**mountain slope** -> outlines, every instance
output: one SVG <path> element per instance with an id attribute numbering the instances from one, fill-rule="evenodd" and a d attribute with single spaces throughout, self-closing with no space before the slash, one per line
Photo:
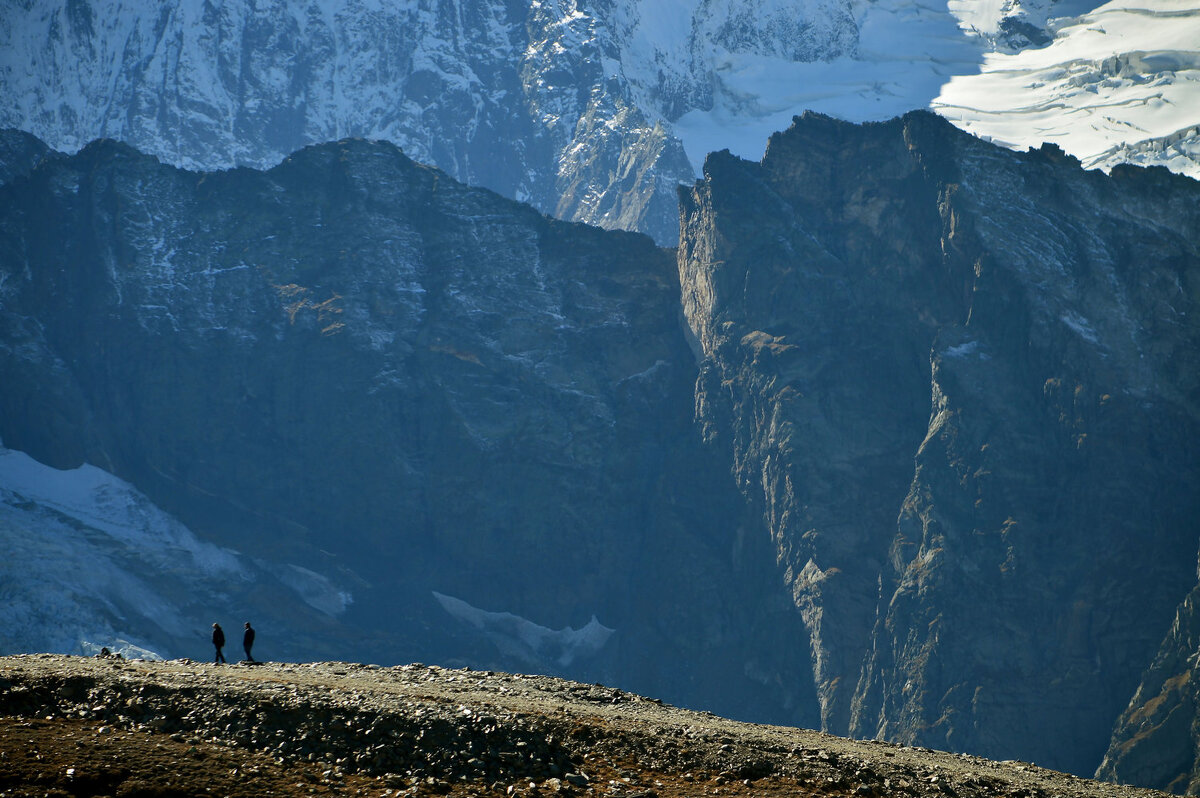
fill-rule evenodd
<path id="1" fill-rule="evenodd" d="M 804 722 L 812 717 L 807 657 L 773 642 L 794 625 L 765 544 L 740 531 L 741 505 L 720 459 L 701 449 L 691 427 L 694 359 L 678 322 L 678 281 L 670 255 L 643 236 L 551 221 L 529 208 L 415 164 L 391 145 L 348 141 L 303 150 L 268 172 L 187 173 L 108 140 L 44 164 L 0 189 L 0 263 L 4 263 L 0 342 L 0 434 L 5 444 L 59 470 L 88 464 L 130 484 L 197 538 L 253 559 L 319 573 L 354 599 L 338 617 L 339 635 L 295 616 L 291 652 L 350 646 L 365 659 L 460 661 L 610 680 L 740 714 Z M 178 657 L 208 650 L 203 627 L 156 640 L 159 654 Z M 116 632 L 129 641 L 152 636 L 132 615 Z"/>
<path id="2" fill-rule="evenodd" d="M 22 797 L 57 788 L 72 794 L 216 791 L 233 796 L 333 794 L 430 796 L 571 795 L 615 794 L 683 798 L 703 794 L 773 798 L 801 795 L 844 796 L 899 792 L 921 798 L 945 796 L 1056 795 L 1066 798 L 1152 798 L 1163 794 L 1093 782 L 1014 762 L 1001 763 L 921 749 L 851 741 L 800 729 L 740 723 L 607 687 L 535 676 L 413 665 L 394 667 L 338 662 L 211 668 L 184 661 L 157 663 L 40 656 L 0 658 L 0 743 L 10 755 L 0 760 L 0 782 Z"/>
<path id="3" fill-rule="evenodd" d="M 250 618 L 270 631 L 258 650 L 279 658 L 332 653 L 347 645 L 362 645 L 338 621 L 354 597 L 327 577 L 289 563 L 253 559 L 201 540 L 128 484 L 90 465 L 63 471 L 41 465 L 23 453 L 0 448 L 0 537 L 7 553 L 0 567 L 0 593 L 7 609 L 0 630 L 0 650 L 96 653 L 105 648 L 128 657 L 159 657 L 159 652 L 186 651 L 202 657 L 198 643 L 204 640 L 214 619 Z M 240 650 L 230 639 L 231 659 Z"/>
<path id="4" fill-rule="evenodd" d="M 1100 167 L 1131 160 L 1196 175 L 1194 81 L 1199 13 L 1190 0 L 1175 0 L 1153 26 L 1132 5 L 1115 3 L 1071 26 L 1058 17 L 1091 10 L 1078 0 L 951 4 L 942 8 L 897 0 L 688 0 L 665 6 L 655 0 L 511 3 L 480 0 L 394 5 L 373 0 L 325 0 L 172 4 L 118 0 L 33 0 L 0 7 L 0 125 L 32 132 L 55 149 L 73 152 L 100 136 L 122 140 L 175 165 L 193 168 L 268 167 L 305 145 L 351 136 L 391 140 L 417 161 L 437 166 L 464 183 L 487 187 L 562 218 L 647 233 L 666 246 L 678 240 L 676 187 L 693 180 L 708 152 L 724 149 L 758 160 L 768 136 L 808 109 L 855 121 L 879 121 L 931 104 L 972 131 L 1021 148 L 1050 139 Z M 1030 109 L 1027 84 L 1035 79 L 1040 87 Z M 1110 36 L 1094 32 L 1102 24 L 1115 30 Z M 1118 38 L 1116 26 L 1137 35 Z M 1176 45 L 1154 44 L 1168 34 Z"/>
<path id="5" fill-rule="evenodd" d="M 398 6 L 373 0 L 200 4 L 127 3 L 114 0 L 42 0 L 0 8 L 0 92 L 8 99 L 0 109 L 0 125 L 27 129 L 60 150 L 75 151 L 97 137 L 120 139 L 179 166 L 212 169 L 237 165 L 272 166 L 303 145 L 354 136 L 388 139 L 422 162 L 438 165 L 460 180 L 495 190 L 566 218 L 650 232 L 669 240 L 675 236 L 674 185 L 692 174 L 679 145 L 626 100 L 619 86 L 607 84 L 603 44 L 596 39 L 593 20 L 552 3 L 527 6 L 474 0 Z"/>
<path id="6" fill-rule="evenodd" d="M 419 660 L 570 674 L 733 714 L 1093 772 L 1196 575 L 1198 470 L 1197 182 L 1155 168 L 1089 172 L 1053 146 L 1021 155 L 986 143 L 925 112 L 860 127 L 810 114 L 774 138 L 760 163 L 717 153 L 683 203 L 682 245 L 674 256 L 645 237 L 559 222 L 411 161 L 390 144 L 351 140 L 304 149 L 270 171 L 184 172 L 109 141 L 69 157 L 48 157 L 1 188 L 0 432 L 5 444 L 60 470 L 88 463 L 128 483 L 197 538 L 259 561 L 300 565 L 354 596 L 337 621 L 346 636 L 321 640 L 384 662 Z"/>

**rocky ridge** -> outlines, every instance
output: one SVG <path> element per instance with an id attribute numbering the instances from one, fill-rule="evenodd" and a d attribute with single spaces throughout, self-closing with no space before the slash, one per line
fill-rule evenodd
<path id="1" fill-rule="evenodd" d="M 169 657 L 195 652 L 196 632 L 229 612 L 272 628 L 275 658 L 326 657 L 339 648 L 379 661 L 457 661 L 615 681 L 684 704 L 709 694 L 727 710 L 800 723 L 806 704 L 782 699 L 769 684 L 777 677 L 801 697 L 809 680 L 804 655 L 764 642 L 795 626 L 761 540 L 736 541 L 741 505 L 717 454 L 704 450 L 691 428 L 694 358 L 678 322 L 678 282 L 671 256 L 643 236 L 553 221 L 522 205 L 415 163 L 390 144 L 351 140 L 305 149 L 272 170 L 193 174 L 111 141 L 100 142 L 0 187 L 0 382 L 0 439 L 59 470 L 90 463 L 127 482 L 202 538 L 280 573 L 317 573 L 346 598 L 298 612 L 263 580 L 234 580 L 180 554 L 170 563 L 213 589 L 170 593 L 177 623 L 153 601 L 122 601 L 111 625 Z M 65 622 L 53 602 L 23 622 L 38 635 Z M 744 660 L 716 656 L 726 650 L 753 652 Z"/>
<path id="2" fill-rule="evenodd" d="M 150 786 L 129 775 L 138 741 L 149 739 L 184 765 L 211 758 L 214 770 L 242 758 L 243 781 L 266 777 L 276 763 L 290 769 L 300 793 L 395 795 L 596 795 L 669 798 L 685 795 L 883 795 L 1039 798 L 1135 798 L 1159 793 L 1079 779 L 1017 762 L 999 762 L 887 744 L 855 742 L 805 730 L 738 723 L 602 686 L 534 676 L 410 665 L 385 668 L 336 662 L 217 667 L 181 661 L 155 663 L 38 655 L 0 659 L 0 739 L 56 726 L 77 739 L 63 753 L 43 740 L 40 763 L 25 764 L 13 749 L 0 762 L 0 788 L 17 797 L 50 786 L 89 796 L 88 784 L 117 781 L 117 794 L 141 794 Z M 103 774 L 82 765 L 88 749 L 106 740 L 112 754 Z M 178 782 L 170 794 L 191 794 L 202 786 Z"/>

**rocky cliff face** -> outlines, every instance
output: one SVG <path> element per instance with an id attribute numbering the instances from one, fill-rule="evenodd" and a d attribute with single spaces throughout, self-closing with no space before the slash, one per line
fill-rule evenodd
<path id="1" fill-rule="evenodd" d="M 1101 41 L 1057 47 L 1048 62 L 1042 47 L 1055 36 L 1050 20 L 1092 10 L 1087 0 L 1035 0 L 914 6 L 904 0 L 680 0 L 666 10 L 660 0 L 450 0 L 391 3 L 370 0 L 231 0 L 185 3 L 148 0 L 25 0 L 0 4 L 0 126 L 24 129 L 62 151 L 74 152 L 98 136 L 120 140 L 185 168 L 270 167 L 305 145 L 351 136 L 390 140 L 419 162 L 435 165 L 462 182 L 486 187 L 565 219 L 646 233 L 671 246 L 678 233 L 676 187 L 693 181 L 706 152 L 724 147 L 757 158 L 768 135 L 808 108 L 855 120 L 877 120 L 929 105 L 953 76 L 959 77 L 937 106 L 974 132 L 1019 146 L 1052 138 L 1106 166 L 1133 159 L 1197 175 L 1196 117 L 1156 109 L 1193 107 L 1196 13 L 1183 5 L 1162 13 L 1162 27 L 1112 50 L 1124 37 L 1093 33 Z M 978 75 L 984 51 L 1029 49 L 1032 56 L 993 75 Z M 1152 15 L 1136 9 L 1120 21 L 1090 21 L 1079 28 L 1143 28 Z M 1036 127 L 1028 121 L 1028 84 L 1041 85 Z"/>
<path id="2" fill-rule="evenodd" d="M 1099 778 L 1121 783 L 1151 786 L 1177 793 L 1196 795 L 1200 792 L 1200 695 L 1197 691 L 1197 653 L 1200 649 L 1200 587 L 1196 587 L 1184 600 L 1154 660 L 1146 671 L 1129 705 L 1118 719 L 1109 748 L 1097 772 Z"/>
<path id="3" fill-rule="evenodd" d="M 0 124 L 30 131 L 62 150 L 75 151 L 97 136 L 122 140 L 179 166 L 207 169 L 246 165 L 268 168 L 304 145 L 354 136 L 389 139 L 420 162 L 436 164 L 459 180 L 523 200 L 561 217 L 614 228 L 643 230 L 670 242 L 677 234 L 675 190 L 694 175 L 680 145 L 629 99 L 628 88 L 605 69 L 614 56 L 597 20 L 558 3 L 517 4 L 474 0 L 447 3 L 303 2 L 166 4 L 73 0 L 9 5 L 0 10 L 0 84 L 11 99 L 0 112 Z"/>
<path id="4" fill-rule="evenodd" d="M 271 171 L 185 172 L 108 141 L 66 158 L 17 147 L 27 160 L 0 192 L 0 440 L 59 468 L 88 462 L 128 481 L 200 536 L 269 562 L 281 555 L 350 589 L 355 601 L 337 621 L 360 659 L 465 662 L 599 680 L 736 715 L 1092 772 L 1110 748 L 1105 774 L 1179 786 L 1186 762 L 1163 776 L 1129 752 L 1188 751 L 1185 656 L 1156 651 L 1187 651 L 1187 603 L 1165 645 L 1162 638 L 1197 578 L 1200 238 L 1196 182 L 1156 169 L 1089 173 L 1053 147 L 1019 155 L 972 138 L 928 113 L 861 128 L 810 114 L 773 139 L 761 164 L 718 153 L 684 197 L 677 259 L 642 236 L 563 223 L 414 163 L 391 145 L 352 140 L 304 149 Z M 1163 686 L 1173 690 L 1183 713 L 1158 723 Z"/>
<path id="5" fill-rule="evenodd" d="M 726 471 L 691 431 L 694 360 L 678 322 L 678 283 L 671 257 L 645 237 L 550 221 L 529 208 L 413 163 L 391 145 L 349 141 L 303 150 L 270 172 L 190 173 L 104 140 L 0 188 L 0 326 L 0 439 L 60 469 L 90 462 L 128 481 L 202 537 L 266 560 L 280 558 L 335 578 L 355 597 L 342 622 L 356 631 L 362 658 L 487 662 L 630 684 L 678 700 L 797 722 L 806 718 L 807 656 L 766 642 L 794 623 L 782 593 L 771 587 L 770 551 L 751 535 L 738 536 L 743 513 Z"/>
<path id="6" fill-rule="evenodd" d="M 823 725 L 830 730 L 1025 759 L 1076 772 L 1090 772 L 1102 756 L 1111 726 L 1158 646 L 1176 605 L 1195 582 L 1198 393 L 1196 301 L 1200 260 L 1195 182 L 1155 170 L 1089 174 L 1054 148 L 1022 155 L 1000 150 L 961 134 L 928 114 L 913 114 L 892 123 L 856 127 L 809 115 L 772 140 L 761 165 L 716 153 L 684 205 L 680 264 L 685 312 L 704 354 L 696 407 L 707 438 L 731 454 L 739 484 L 769 533 L 809 635 Z"/>

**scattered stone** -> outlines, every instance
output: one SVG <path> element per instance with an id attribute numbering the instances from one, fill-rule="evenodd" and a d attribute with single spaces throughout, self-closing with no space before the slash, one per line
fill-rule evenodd
<path id="1" fill-rule="evenodd" d="M 32 724 L 85 724 L 80 739 L 115 746 L 134 738 L 149 740 L 153 751 L 171 751 L 180 766 L 213 769 L 238 780 L 281 768 L 293 774 L 283 795 L 307 796 L 310 790 L 347 791 L 369 779 L 368 794 L 415 795 L 621 795 L 630 798 L 675 798 L 705 794 L 778 796 L 821 792 L 833 798 L 892 796 L 975 798 L 1075 798 L 1144 796 L 1148 793 L 1071 778 L 1020 763 L 1003 767 L 983 760 L 902 747 L 852 742 L 801 730 L 755 726 L 636 699 L 594 701 L 595 688 L 544 677 L 515 677 L 446 671 L 431 683 L 432 670 L 261 664 L 257 669 L 216 669 L 179 663 L 133 663 L 128 672 L 116 673 L 88 658 L 0 658 L 0 713 L 25 718 Z M 78 719 L 79 711 L 122 706 L 132 708 L 101 722 Z M 57 778 L 80 780 L 87 771 L 69 758 L 56 765 Z M 5 764 L 22 747 L 3 749 Z"/>

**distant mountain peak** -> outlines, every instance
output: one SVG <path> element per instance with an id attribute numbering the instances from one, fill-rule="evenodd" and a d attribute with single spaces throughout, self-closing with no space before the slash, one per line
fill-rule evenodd
<path id="1" fill-rule="evenodd" d="M 1116 1 L 1064 29 L 1062 17 L 1090 10 L 1078 0 L 977 3 L 955 0 L 942 9 L 893 0 L 691 0 L 667 5 L 651 0 L 611 0 L 586 7 L 567 2 L 439 4 L 435 7 L 350 0 L 299 3 L 232 0 L 216 5 L 96 0 L 34 0 L 0 5 L 0 125 L 30 131 L 58 150 L 72 152 L 98 136 L 122 139 L 177 166 L 201 169 L 269 166 L 305 144 L 356 136 L 394 141 L 412 158 L 565 219 L 648 233 L 662 244 L 674 244 L 678 234 L 676 187 L 695 179 L 707 152 L 725 149 L 757 160 L 770 134 L 787 127 L 793 115 L 810 108 L 853 121 L 882 120 L 934 104 L 970 131 L 1019 148 L 1051 137 L 1092 166 L 1128 160 L 1195 174 L 1197 120 L 1193 93 L 1197 12 L 1182 0 L 1172 0 L 1158 27 Z M 1180 40 L 1177 59 L 1135 59 L 1131 43 L 1113 76 L 1086 32 L 1100 25 L 1129 27 Z M 1072 58 L 1098 62 L 1095 80 L 1077 69 L 1061 80 L 1042 77 L 1036 115 L 1013 101 L 1015 80 L 1000 64 L 1034 75 L 1037 53 L 1071 50 Z M 1076 109 L 1091 95 L 1088 122 L 1052 111 L 1060 97 Z M 1137 83 L 1153 76 L 1161 90 Z"/>

